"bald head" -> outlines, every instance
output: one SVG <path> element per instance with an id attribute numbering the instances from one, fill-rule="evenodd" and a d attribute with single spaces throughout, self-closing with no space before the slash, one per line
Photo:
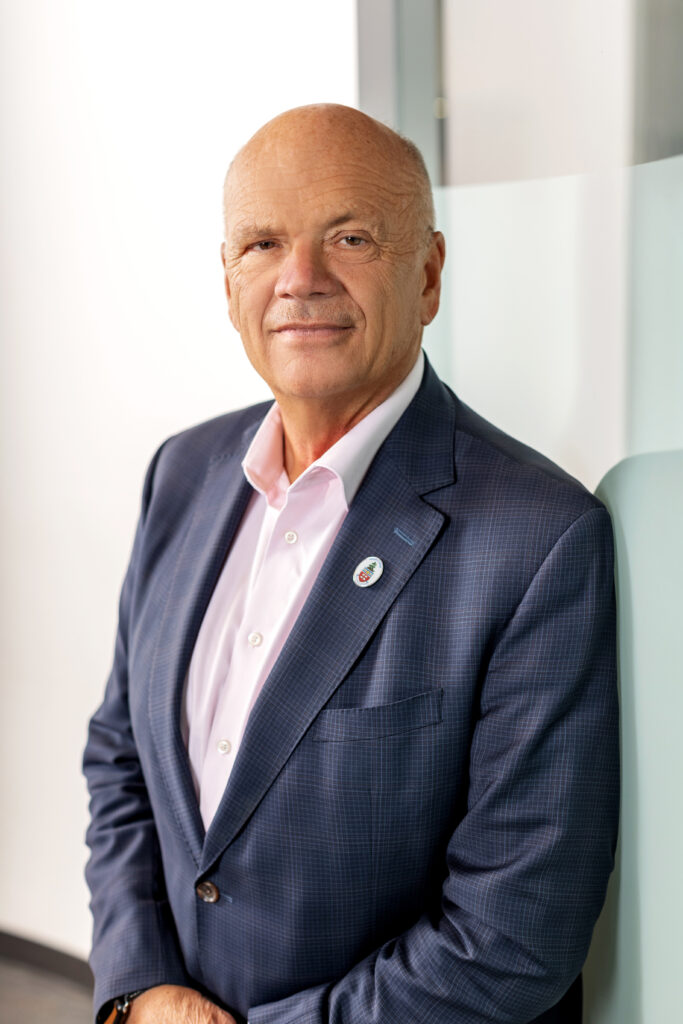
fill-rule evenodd
<path id="1" fill-rule="evenodd" d="M 287 111 L 260 129 L 237 155 L 227 175 L 225 189 L 225 239 L 222 252 L 230 317 L 255 368 L 270 386 L 291 433 L 293 421 L 300 422 L 302 438 L 312 431 L 336 439 L 398 387 L 418 358 L 423 328 L 438 310 L 441 269 L 445 252 L 443 236 L 433 229 L 433 210 L 428 177 L 418 150 L 391 130 L 353 108 L 321 104 Z"/>
<path id="2" fill-rule="evenodd" d="M 433 230 L 435 217 L 431 186 L 425 163 L 416 145 L 385 125 L 354 108 L 335 104 L 315 104 L 292 109 L 279 115 L 260 128 L 237 154 L 226 175 L 224 193 L 224 215 L 227 226 L 236 192 L 242 192 L 259 166 L 268 163 L 296 166 L 323 158 L 331 163 L 337 155 L 341 166 L 347 162 L 355 165 L 356 169 L 366 168 L 368 175 L 384 178 L 395 194 L 395 199 L 402 207 L 401 212 L 415 218 L 416 226 L 427 243 Z"/>

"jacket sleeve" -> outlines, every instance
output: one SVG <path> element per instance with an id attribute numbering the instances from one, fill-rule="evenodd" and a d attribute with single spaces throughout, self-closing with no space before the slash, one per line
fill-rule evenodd
<path id="1" fill-rule="evenodd" d="M 90 962 L 95 979 L 95 1008 L 102 1008 L 110 1000 L 125 993 L 163 983 L 185 985 L 189 984 L 166 896 L 157 834 L 129 717 L 127 660 L 129 623 L 147 513 L 153 487 L 154 470 L 161 448 L 150 465 L 145 481 L 142 508 L 129 565 L 121 593 L 114 661 L 102 704 L 91 719 L 83 763 L 90 793 L 91 822 L 86 837 L 91 853 L 85 874 L 91 891 L 91 907 L 94 921 L 93 942 Z"/>
<path id="2" fill-rule="evenodd" d="M 618 740 L 612 536 L 608 513 L 596 506 L 575 520 L 551 549 L 494 647 L 482 683 L 479 713 L 471 744 L 468 807 L 448 845 L 440 912 L 435 917 L 423 916 L 411 928 L 380 947 L 340 979 L 251 1009 L 248 1024 L 401 1024 L 424 1020 L 436 1024 L 483 1024 L 490 1021 L 527 1024 L 560 999 L 582 967 L 613 863 L 618 811 Z"/>

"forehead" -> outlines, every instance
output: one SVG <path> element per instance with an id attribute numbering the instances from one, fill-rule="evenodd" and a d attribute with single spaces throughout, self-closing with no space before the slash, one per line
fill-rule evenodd
<path id="1" fill-rule="evenodd" d="M 361 147 L 351 146 L 328 149 L 322 145 L 308 147 L 273 147 L 238 160 L 231 170 L 226 183 L 226 228 L 231 233 L 244 225 L 262 223 L 273 226 L 295 219 L 305 226 L 320 226 L 337 219 L 362 219 L 379 230 L 394 232 L 415 204 L 415 191 L 406 175 L 381 156 L 364 153 Z"/>

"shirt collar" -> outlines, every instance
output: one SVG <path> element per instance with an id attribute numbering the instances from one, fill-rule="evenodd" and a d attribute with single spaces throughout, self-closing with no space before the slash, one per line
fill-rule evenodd
<path id="1" fill-rule="evenodd" d="M 347 508 L 351 503 L 377 451 L 409 405 L 419 388 L 424 371 L 424 356 L 421 349 L 412 369 L 390 396 L 374 409 L 324 453 L 291 485 L 284 469 L 283 454 L 283 432 L 281 415 L 277 402 L 270 408 L 253 439 L 242 462 L 243 471 L 250 484 L 266 497 L 269 504 L 279 507 L 283 504 L 287 490 L 320 470 L 330 472 L 342 482 Z"/>

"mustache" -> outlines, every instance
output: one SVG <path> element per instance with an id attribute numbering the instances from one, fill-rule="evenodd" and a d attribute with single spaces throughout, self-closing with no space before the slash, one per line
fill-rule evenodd
<path id="1" fill-rule="evenodd" d="M 355 321 L 348 312 L 330 307 L 329 309 L 317 304 L 313 309 L 305 305 L 289 306 L 281 311 L 275 311 L 268 318 L 268 328 L 274 330 L 281 330 L 293 325 L 299 326 L 316 325 L 322 325 L 341 328 L 346 328 L 355 326 Z"/>

